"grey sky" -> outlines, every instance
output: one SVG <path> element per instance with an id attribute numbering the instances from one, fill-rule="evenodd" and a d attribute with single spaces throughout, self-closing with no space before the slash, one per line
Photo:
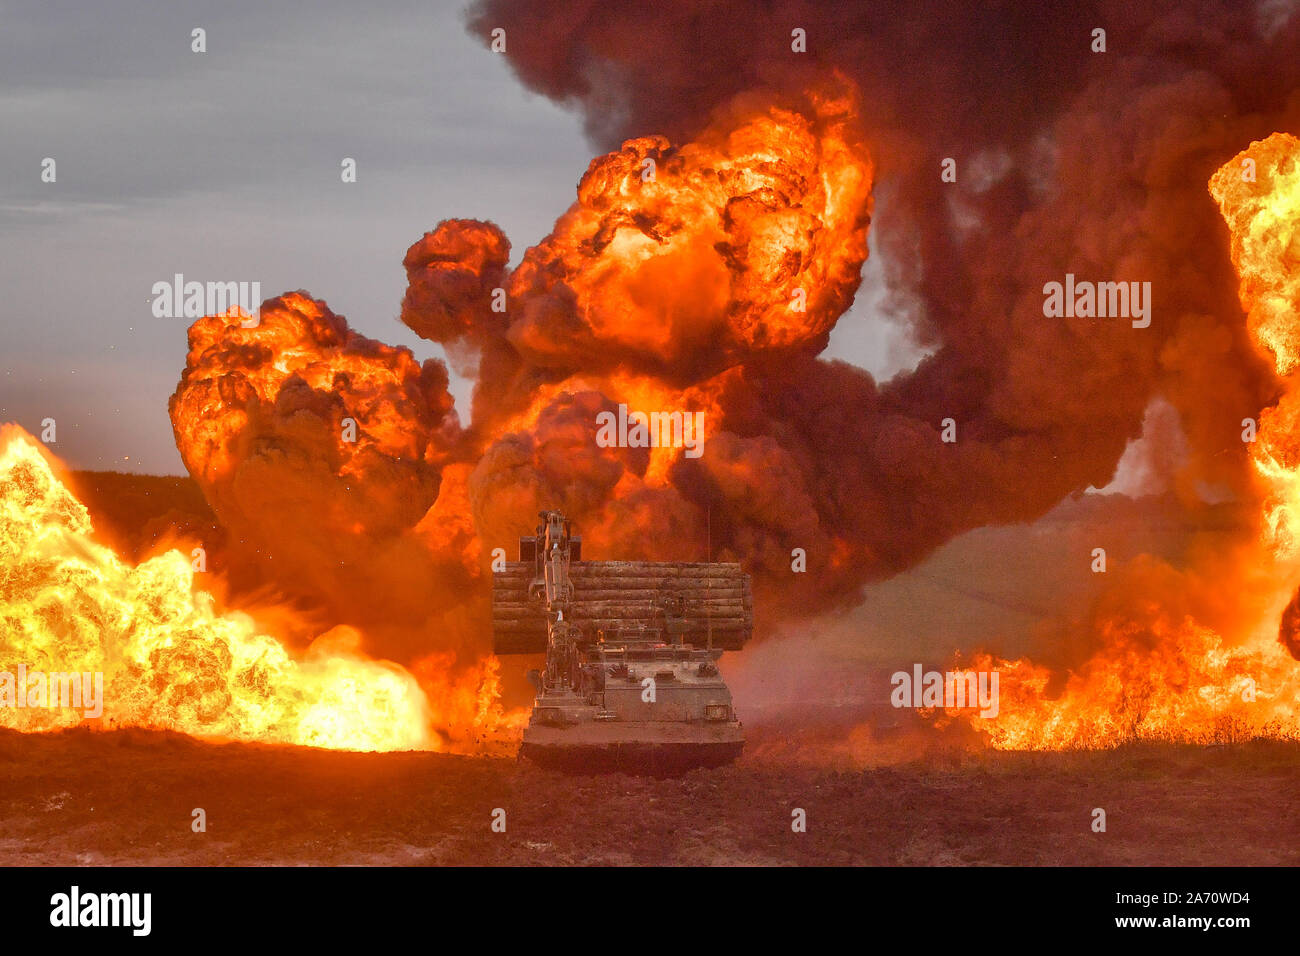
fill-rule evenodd
<path id="1" fill-rule="evenodd" d="M 264 297 L 300 287 L 324 300 L 366 336 L 411 347 L 419 359 L 443 354 L 396 320 L 406 280 L 400 263 L 407 246 L 446 217 L 495 220 L 513 241 L 513 261 L 543 236 L 574 198 L 574 187 L 593 155 L 576 116 L 521 88 L 504 60 L 464 32 L 462 3 L 208 2 L 0 3 L 0 411 L 0 421 L 16 421 L 35 434 L 46 416 L 58 421 L 56 453 L 75 467 L 183 474 L 165 407 L 185 363 L 186 320 L 153 318 L 150 287 L 180 271 L 194 280 L 259 280 Z M 859 301 L 835 331 L 832 353 L 885 376 L 916 361 L 903 328 L 882 318 L 879 267 L 871 261 Z M 346 156 L 358 160 L 358 183 L 342 184 L 339 163 Z M 191 53 L 191 29 L 206 29 L 208 53 Z M 453 377 L 453 390 L 465 417 L 470 384 Z M 57 161 L 57 184 L 41 183 L 41 160 Z"/>

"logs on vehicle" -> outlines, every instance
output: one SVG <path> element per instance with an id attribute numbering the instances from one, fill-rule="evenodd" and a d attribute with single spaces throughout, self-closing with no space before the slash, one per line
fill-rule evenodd
<path id="1" fill-rule="evenodd" d="M 659 628 L 667 635 L 669 620 L 662 611 L 665 599 L 681 599 L 672 620 L 685 642 L 700 646 L 708 644 L 710 632 L 715 649 L 740 649 L 752 634 L 752 596 L 749 576 L 735 563 L 580 561 L 572 563 L 569 575 L 574 589 L 569 618 L 593 640 L 601 629 L 609 641 L 619 629 Z M 547 624 L 544 601 L 529 598 L 529 586 L 537 577 L 533 562 L 511 562 L 494 575 L 492 607 L 495 653 L 545 653 Z"/>

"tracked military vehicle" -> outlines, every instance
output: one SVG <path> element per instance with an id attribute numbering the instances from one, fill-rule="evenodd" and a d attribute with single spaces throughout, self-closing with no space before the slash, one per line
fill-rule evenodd
<path id="1" fill-rule="evenodd" d="M 546 653 L 545 670 L 529 672 L 538 695 L 521 743 L 520 756 L 548 766 L 580 770 L 618 769 L 668 771 L 728 763 L 743 749 L 743 732 L 716 662 L 724 651 L 742 647 L 752 633 L 751 579 L 734 563 L 582 561 L 581 542 L 562 513 L 543 512 L 535 535 L 520 538 L 518 559 L 494 574 L 493 599 L 494 645 L 497 654 Z"/>

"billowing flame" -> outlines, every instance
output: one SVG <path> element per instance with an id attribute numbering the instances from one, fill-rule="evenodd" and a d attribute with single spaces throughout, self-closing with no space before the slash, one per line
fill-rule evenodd
<path id="1" fill-rule="evenodd" d="M 1231 258 L 1240 278 L 1240 296 L 1253 343 L 1273 360 L 1284 391 L 1277 406 L 1263 409 L 1250 453 L 1257 476 L 1261 503 L 1259 538 L 1227 557 L 1216 575 L 1165 571 L 1172 581 L 1150 572 L 1127 610 L 1101 622 L 1102 649 L 1055 688 L 1051 670 L 1026 661 L 997 660 L 984 654 L 972 662 L 973 670 L 998 670 L 1000 677 L 1000 714 L 992 719 L 970 718 L 998 748 L 1041 749 L 1108 746 L 1140 738 L 1208 743 L 1254 736 L 1297 737 L 1300 733 L 1300 608 L 1293 596 L 1300 573 L 1300 346 L 1300 138 L 1280 133 L 1256 143 L 1216 171 L 1208 186 L 1231 232 Z M 1212 628 L 1160 601 L 1160 595 L 1184 590 L 1217 588 L 1233 597 L 1239 619 L 1233 628 Z"/>
<path id="2" fill-rule="evenodd" d="M 54 465 L 33 439 L 14 425 L 0 431 L 0 670 L 8 676 L 10 697 L 0 696 L 0 726 L 30 732 L 56 729 L 87 721 L 97 726 L 169 729 L 203 737 L 274 742 L 354 750 L 443 749 L 431 729 L 458 720 L 492 731 L 510 720 L 499 708 L 494 659 L 477 678 L 468 674 L 455 689 L 429 674 L 439 700 L 433 709 L 415 676 L 397 664 L 367 659 L 358 651 L 359 635 L 339 627 L 317 639 L 303 656 L 291 656 L 279 641 L 259 632 L 248 615 L 216 612 L 209 594 L 195 589 L 191 558 L 174 549 L 131 567 L 93 538 L 89 513 L 57 476 Z M 102 717 L 87 719 L 88 701 L 80 708 L 52 706 L 56 701 L 16 682 L 21 668 L 45 687 L 50 674 L 102 674 Z"/>
<path id="3" fill-rule="evenodd" d="M 873 167 L 855 132 L 855 102 L 847 90 L 812 95 L 807 114 L 778 106 L 743 104 L 693 142 L 677 148 L 658 135 L 627 140 L 619 151 L 594 160 L 578 187 L 578 199 L 544 242 L 529 250 L 510 280 L 511 292 L 529 303 L 508 326 L 509 343 L 538 366 L 583 371 L 619 364 L 650 370 L 668 379 L 699 381 L 758 354 L 807 344 L 829 330 L 845 307 L 867 253 L 865 228 Z"/>
<path id="4" fill-rule="evenodd" d="M 444 370 L 437 362 L 417 363 L 408 350 L 386 346 L 356 334 L 338 317 L 302 293 L 289 293 L 262 308 L 256 324 L 251 327 L 236 315 L 209 316 L 197 321 L 190 327 L 185 390 L 178 392 L 171 409 L 178 442 L 192 472 L 212 482 L 225 477 L 245 451 L 238 446 L 241 435 L 247 430 L 250 401 L 271 404 L 291 396 L 295 386 L 335 397 L 330 406 L 335 441 L 331 451 L 341 474 L 363 471 L 367 460 L 379 457 L 409 462 L 415 468 L 411 483 L 426 475 L 428 465 L 437 457 L 433 447 L 439 427 L 456 433 Z M 344 417 L 353 418 L 356 436 L 344 441 Z"/>
<path id="5" fill-rule="evenodd" d="M 1123 622 L 1104 628 L 1104 649 L 1071 674 L 1062 689 L 1050 694 L 1053 672 L 1026 660 L 1008 661 L 982 655 L 970 665 L 977 671 L 999 672 L 999 715 L 992 718 L 971 717 L 972 724 L 988 733 L 990 744 L 1000 749 L 1101 748 L 1138 740 L 1202 743 L 1221 743 L 1261 736 L 1295 737 L 1300 730 L 1296 706 L 1300 696 L 1300 669 L 1265 627 L 1240 646 L 1231 646 L 1220 634 L 1191 620 L 1172 621 L 1160 616 L 1144 623 Z"/>
<path id="6" fill-rule="evenodd" d="M 1209 185 L 1231 230 L 1231 258 L 1240 278 L 1240 297 L 1253 341 L 1270 354 L 1286 388 L 1278 404 L 1261 412 L 1258 438 L 1252 450 L 1253 463 L 1268 489 L 1263 518 L 1266 538 L 1278 558 L 1289 561 L 1300 557 L 1300 406 L 1300 382 L 1294 375 L 1300 362 L 1300 139 L 1281 132 L 1251 146 L 1217 172 Z"/>

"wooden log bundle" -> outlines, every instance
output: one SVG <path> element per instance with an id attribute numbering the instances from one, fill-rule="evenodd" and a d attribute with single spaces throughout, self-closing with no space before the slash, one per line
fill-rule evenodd
<path id="1" fill-rule="evenodd" d="M 658 603 L 663 597 L 681 598 L 682 640 L 703 647 L 711 631 L 714 648 L 737 650 L 751 637 L 753 617 L 750 577 L 735 563 L 579 561 L 569 565 L 574 594 L 568 618 L 594 638 L 597 628 L 612 632 L 620 629 L 663 628 L 666 622 Z M 547 623 L 543 601 L 529 599 L 528 589 L 536 574 L 533 562 L 508 562 L 503 570 L 494 574 L 492 604 L 495 653 L 545 653 L 547 639 Z"/>

